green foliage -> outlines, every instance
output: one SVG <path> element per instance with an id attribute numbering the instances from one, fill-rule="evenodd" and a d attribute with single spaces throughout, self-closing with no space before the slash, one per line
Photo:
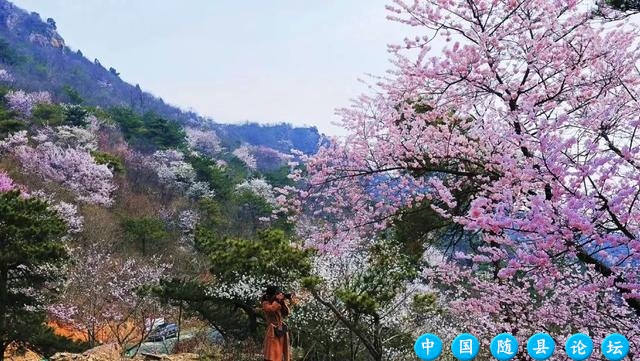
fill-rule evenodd
<path id="1" fill-rule="evenodd" d="M 79 105 L 71 105 L 64 108 L 64 112 L 65 122 L 66 125 L 79 126 L 85 126 L 87 122 L 86 123 L 86 118 L 89 113 L 85 108 Z"/>
<path id="2" fill-rule="evenodd" d="M 19 345 L 25 345 L 34 340 L 34 330 L 41 326 L 46 318 L 42 308 L 43 304 L 51 294 L 47 287 L 60 279 L 56 271 L 67 260 L 67 252 L 62 238 L 66 233 L 66 226 L 63 220 L 43 201 L 33 198 L 24 198 L 16 191 L 0 193 L 0 213 L 2 217 L 0 224 L 0 355 L 9 342 L 14 342 Z M 28 292 L 27 289 L 35 289 L 37 293 Z"/>
<path id="3" fill-rule="evenodd" d="M 217 329 L 224 337 L 245 338 L 249 335 L 250 331 L 246 327 L 248 319 L 247 314 L 239 307 L 228 300 L 213 296 L 208 292 L 210 285 L 201 282 L 190 280 L 184 280 L 175 278 L 170 280 L 161 280 L 160 285 L 154 289 L 154 292 L 159 298 L 162 303 L 177 306 L 181 306 L 187 315 L 198 316 L 207 321 Z"/>
<path id="4" fill-rule="evenodd" d="M 93 115 L 100 120 L 105 123 L 115 125 L 116 123 L 111 119 L 110 118 L 110 112 L 100 107 L 88 106 L 84 106 L 84 109 L 89 113 Z"/>
<path id="5" fill-rule="evenodd" d="M 259 300 L 248 293 L 237 293 L 215 292 L 215 289 L 233 287 L 238 282 L 248 279 L 266 280 L 287 288 L 295 282 L 311 274 L 311 251 L 301 249 L 292 245 L 291 241 L 283 231 L 278 229 L 269 229 L 258 232 L 256 239 L 221 237 L 213 230 L 199 226 L 196 232 L 196 242 L 202 254 L 207 255 L 210 261 L 210 271 L 213 277 L 212 281 L 176 279 L 163 283 L 156 292 L 164 302 L 182 306 L 187 311 L 198 315 L 210 322 L 224 335 L 242 339 L 251 336 L 259 340 L 258 323 L 259 314 L 256 308 Z M 211 208 L 217 208 L 217 203 L 213 201 L 205 204 Z M 255 284 L 255 287 L 261 289 L 264 284 Z"/>
<path id="6" fill-rule="evenodd" d="M 454 247 L 474 247 L 473 240 L 467 235 L 462 227 L 453 223 L 450 219 L 446 219 L 433 210 L 429 201 L 425 201 L 406 210 L 400 211 L 394 223 L 393 237 L 399 241 L 405 254 L 414 256 L 416 262 L 428 246 L 442 247 L 446 242 L 453 242 Z M 455 200 L 456 208 L 449 208 L 441 202 L 437 205 L 448 210 L 451 214 L 456 215 L 466 214 L 471 201 L 478 190 L 473 185 L 451 191 Z"/>
<path id="7" fill-rule="evenodd" d="M 361 250 L 360 255 L 345 260 L 344 267 L 347 271 L 342 273 L 340 261 L 330 269 L 336 274 L 329 274 L 327 281 L 319 275 L 312 275 L 303 279 L 301 284 L 313 294 L 314 302 L 303 303 L 301 312 L 294 312 L 291 322 L 292 329 L 301 330 L 297 336 L 300 344 L 308 353 L 312 347 L 319 354 L 332 354 L 336 360 L 381 360 L 384 351 L 400 354 L 409 354 L 414 341 L 413 336 L 403 327 L 407 324 L 395 322 L 400 318 L 394 311 L 403 308 L 396 301 L 409 296 L 406 286 L 418 276 L 420 267 L 411 257 L 402 251 L 402 245 L 398 240 L 379 238 Z M 310 357 L 314 360 L 323 360 L 323 358 Z M 321 315 L 314 318 L 309 315 Z M 336 333 L 342 337 L 335 337 Z"/>
<path id="8" fill-rule="evenodd" d="M 4 138 L 8 135 L 15 132 L 26 129 L 27 125 L 24 121 L 17 119 L 2 119 L 0 122 L 0 139 Z M 0 109 L 0 117 L 2 117 L 4 111 Z"/>
<path id="9" fill-rule="evenodd" d="M 109 115 L 116 123 L 120 125 L 122 132 L 129 143 L 140 149 L 148 150 L 178 148 L 184 147 L 186 144 L 184 129 L 177 123 L 163 118 L 153 113 L 148 112 L 141 116 L 129 108 L 121 107 L 116 107 L 109 110 Z"/>
<path id="10" fill-rule="evenodd" d="M 108 110 L 110 116 L 120 127 L 124 135 L 128 139 L 133 139 L 141 134 L 139 134 L 144 128 L 144 123 L 141 117 L 136 113 L 132 109 L 124 107 L 115 107 Z"/>
<path id="11" fill-rule="evenodd" d="M 338 291 L 337 295 L 339 299 L 340 298 L 346 308 L 352 312 L 356 314 L 376 315 L 379 305 L 369 292 L 362 293 L 352 290 L 346 289 L 342 289 Z"/>
<path id="12" fill-rule="evenodd" d="M 5 87 L 0 87 L 0 140 L 10 134 L 27 128 L 27 124 L 22 120 L 18 118 L 18 113 L 14 111 L 9 110 L 6 104 L 5 96 L 10 89 Z"/>
<path id="13" fill-rule="evenodd" d="M 63 125 L 78 126 L 86 126 L 86 118 L 89 113 L 87 109 L 79 105 L 72 105 L 64 106 L 57 104 L 40 103 L 35 106 L 32 112 L 32 116 L 35 123 L 40 125 L 57 126 Z"/>
<path id="14" fill-rule="evenodd" d="M 208 198 L 204 198 L 199 201 L 199 209 L 201 214 L 201 218 L 199 226 L 205 229 L 214 230 L 218 230 L 226 227 L 230 224 L 229 220 L 225 216 L 223 206 L 216 199 Z"/>
<path id="15" fill-rule="evenodd" d="M 384 240 L 373 243 L 368 252 L 368 267 L 364 269 L 350 282 L 344 287 L 338 290 L 338 296 L 344 304 L 347 309 L 356 314 L 376 315 L 380 308 L 393 300 L 397 294 L 403 290 L 407 282 L 415 278 L 418 274 L 419 268 L 410 255 L 399 252 L 399 245 L 393 240 Z"/>
<path id="16" fill-rule="evenodd" d="M 607 5 L 611 6 L 615 9 L 623 11 L 629 11 L 631 10 L 636 11 L 640 10 L 640 1 L 636 0 L 606 0 Z"/>
<path id="17" fill-rule="evenodd" d="M 283 166 L 277 169 L 263 173 L 264 177 L 272 186 L 276 187 L 293 186 L 294 182 L 288 177 L 290 170 L 288 166 Z"/>
<path id="18" fill-rule="evenodd" d="M 143 115 L 143 121 L 145 128 L 143 132 L 145 137 L 151 141 L 151 143 L 161 149 L 178 148 L 185 146 L 186 144 L 185 136 L 186 136 L 184 129 L 176 122 L 165 119 L 151 112 L 148 112 Z"/>
<path id="19" fill-rule="evenodd" d="M 2 107 L 5 108 L 7 107 L 7 102 L 5 97 L 9 92 L 13 90 L 12 88 L 4 86 L 0 86 L 0 104 L 2 104 Z"/>
<path id="20" fill-rule="evenodd" d="M 316 275 L 312 275 L 312 276 L 305 277 L 301 280 L 301 284 L 303 288 L 311 290 L 315 290 L 319 285 L 321 285 L 323 281 L 322 278 Z"/>
<path id="21" fill-rule="evenodd" d="M 49 73 L 49 69 L 51 69 L 44 63 L 36 63 L 33 69 L 39 76 L 43 77 L 47 77 Z"/>
<path id="22" fill-rule="evenodd" d="M 220 238 L 208 230 L 200 228 L 196 234 L 196 242 L 211 259 L 211 273 L 224 282 L 231 282 L 241 275 L 256 276 L 262 278 L 266 277 L 276 283 L 283 284 L 289 284 L 294 281 L 308 276 L 311 270 L 310 258 L 311 251 L 298 248 L 292 246 L 284 231 L 277 229 L 269 229 L 258 232 L 256 240 L 225 238 Z"/>
<path id="23" fill-rule="evenodd" d="M 22 58 L 14 49 L 9 42 L 2 38 L 0 38 L 0 61 L 5 64 L 10 65 L 14 65 L 20 62 Z"/>
<path id="24" fill-rule="evenodd" d="M 227 161 L 226 172 L 234 179 L 236 183 L 238 183 L 245 179 L 249 177 L 249 171 L 245 163 L 234 155 L 225 160 Z"/>
<path id="25" fill-rule="evenodd" d="M 443 311 L 438 305 L 438 295 L 435 293 L 425 293 L 414 295 L 412 304 L 411 305 L 412 312 L 418 315 L 422 315 L 438 313 L 442 313 Z"/>
<path id="26" fill-rule="evenodd" d="M 269 218 L 273 213 L 273 206 L 262 197 L 248 190 L 234 192 L 229 202 L 227 202 L 227 216 L 230 220 L 232 229 L 236 235 L 250 236 L 254 234 L 265 227 L 265 223 L 259 219 L 264 218 Z M 270 221 L 271 227 L 280 229 L 290 236 L 294 233 L 294 225 L 288 221 L 284 216 L 275 220 Z"/>
<path id="27" fill-rule="evenodd" d="M 108 166 L 113 172 L 117 173 L 121 173 L 125 170 L 123 160 L 119 157 L 106 152 L 96 151 L 91 151 L 91 154 L 97 164 L 103 164 Z"/>
<path id="28" fill-rule="evenodd" d="M 57 104 L 40 103 L 35 106 L 32 112 L 33 119 L 36 124 L 52 126 L 56 126 L 63 125 L 65 121 L 66 117 L 64 109 L 61 105 Z"/>
<path id="29" fill-rule="evenodd" d="M 232 222 L 232 227 L 235 228 L 235 234 L 249 236 L 255 233 L 260 229 L 263 228 L 259 219 L 262 217 L 267 217 L 271 215 L 272 211 L 272 206 L 263 198 L 250 191 L 247 190 L 234 193 L 228 203 L 227 215 Z"/>
<path id="30" fill-rule="evenodd" d="M 186 161 L 190 163 L 196 173 L 196 180 L 209 183 L 215 191 L 215 198 L 218 200 L 226 200 L 230 198 L 232 194 L 235 183 L 239 182 L 233 179 L 229 173 L 217 166 L 211 158 L 199 155 L 200 156 L 187 156 Z"/>
<path id="31" fill-rule="evenodd" d="M 396 239 L 402 244 L 406 254 L 420 257 L 424 251 L 424 245 L 428 244 L 427 239 L 434 231 L 439 230 L 451 224 L 451 222 L 442 218 L 437 212 L 433 210 L 427 201 L 423 204 L 415 207 L 408 211 L 402 211 L 400 219 L 396 221 L 394 229 Z"/>
<path id="32" fill-rule="evenodd" d="M 85 102 L 85 101 L 77 90 L 72 87 L 66 84 L 63 88 L 63 92 L 67 99 L 70 104 L 79 105 Z"/>
<path id="33" fill-rule="evenodd" d="M 160 219 L 153 217 L 146 216 L 144 217 L 124 217 L 122 221 L 122 225 L 125 232 L 125 237 L 131 242 L 139 244 L 143 255 L 146 255 L 149 247 L 152 246 L 157 249 L 161 247 L 165 241 L 169 239 L 169 234 L 165 228 L 164 223 Z"/>

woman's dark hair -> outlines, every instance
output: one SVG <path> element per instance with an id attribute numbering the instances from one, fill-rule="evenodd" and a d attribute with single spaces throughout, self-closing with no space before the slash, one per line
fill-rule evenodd
<path id="1" fill-rule="evenodd" d="M 280 287 L 271 285 L 267 287 L 262 297 L 261 302 L 266 302 L 264 301 L 273 302 L 275 301 L 276 294 L 283 293 Z M 288 317 L 289 313 L 288 307 L 282 307 L 281 311 L 283 317 Z M 280 301 L 280 303 L 284 306 L 284 303 Z"/>
<path id="2" fill-rule="evenodd" d="M 281 293 L 280 287 L 271 285 L 267 287 L 265 292 L 262 298 L 262 301 L 273 301 L 278 293 Z"/>

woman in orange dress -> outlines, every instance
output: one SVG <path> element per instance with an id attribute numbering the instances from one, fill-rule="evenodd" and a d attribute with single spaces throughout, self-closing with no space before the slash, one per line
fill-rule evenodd
<path id="1" fill-rule="evenodd" d="M 289 308 L 285 301 L 285 296 L 277 287 L 269 286 L 266 291 L 262 299 L 262 308 L 264 312 L 267 325 L 265 333 L 264 346 L 264 361 L 290 361 L 289 342 L 289 334 L 283 321 L 289 314 Z"/>

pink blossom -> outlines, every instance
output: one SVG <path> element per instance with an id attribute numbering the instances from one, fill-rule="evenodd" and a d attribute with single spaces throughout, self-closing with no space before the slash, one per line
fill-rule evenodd
<path id="1" fill-rule="evenodd" d="M 21 90 L 16 91 L 11 91 L 6 94 L 5 97 L 8 103 L 10 109 L 19 112 L 22 116 L 26 117 L 30 117 L 33 107 L 41 103 L 51 103 L 51 97 L 49 93 L 45 91 L 41 92 L 36 92 L 28 93 Z"/>
<path id="2" fill-rule="evenodd" d="M 302 157 L 305 169 L 295 168 L 290 177 L 300 182 L 300 189 L 291 188 L 285 200 L 291 219 L 318 226 L 300 230 L 309 245 L 331 253 L 354 247 L 401 223 L 400 215 L 428 207 L 435 212 L 429 214 L 474 242 L 469 269 L 450 263 L 434 271 L 432 277 L 441 279 L 448 307 L 467 329 L 477 329 L 480 335 L 517 330 L 517 338 L 551 325 L 561 334 L 560 341 L 576 328 L 589 328 L 603 334 L 610 329 L 623 330 L 635 344 L 640 344 L 640 300 L 636 288 L 640 283 L 637 267 L 640 255 L 634 248 L 640 237 L 640 149 L 637 145 L 639 71 L 640 50 L 636 25 L 618 26 L 620 19 L 594 19 L 592 9 L 583 2 L 535 0 L 527 1 L 458 0 L 405 2 L 397 0 L 390 7 L 389 18 L 429 37 L 410 38 L 391 48 L 394 66 L 387 78 L 378 80 L 371 93 L 356 98 L 350 107 L 339 110 L 347 136 L 334 140 L 312 157 Z M 455 248 L 455 239 L 432 234 L 443 249 Z M 426 43 L 433 37 L 451 42 L 439 50 Z M 605 260 L 596 251 L 615 248 Z"/>
<path id="3" fill-rule="evenodd" d="M 0 170 L 0 192 L 5 192 L 10 191 L 15 189 L 15 185 L 12 180 L 4 171 Z"/>
<path id="4" fill-rule="evenodd" d="M 67 186 L 81 201 L 109 206 L 112 204 L 111 194 L 117 188 L 113 181 L 113 175 L 107 165 L 98 165 L 86 149 L 64 148 L 49 142 L 45 142 L 33 148 L 27 145 L 19 146 L 11 150 L 24 168 L 48 180 L 59 182 Z"/>

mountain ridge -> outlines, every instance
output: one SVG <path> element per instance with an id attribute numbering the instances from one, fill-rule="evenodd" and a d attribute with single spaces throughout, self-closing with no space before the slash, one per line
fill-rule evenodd
<path id="1" fill-rule="evenodd" d="M 256 146 L 265 146 L 264 141 L 256 140 L 254 133 L 256 126 L 273 141 L 270 147 L 280 152 L 289 153 L 291 149 L 286 147 L 298 144 L 294 148 L 309 154 L 315 153 L 320 145 L 326 141 L 326 136 L 320 133 L 316 127 L 295 127 L 286 123 L 263 125 L 256 122 L 230 124 L 218 123 L 212 119 L 167 103 L 163 99 L 143 90 L 139 84 L 132 85 L 120 78 L 117 70 L 113 67 L 103 66 L 98 59 L 90 60 L 85 57 L 81 50 L 74 50 L 67 45 L 63 37 L 58 33 L 55 20 L 51 18 L 43 20 L 37 12 L 29 12 L 6 0 L 0 0 L 0 65 L 12 75 L 13 86 L 30 91 L 48 91 L 57 102 L 72 102 L 74 97 L 80 96 L 87 105 L 103 107 L 127 107 L 138 113 L 151 112 L 185 126 L 233 133 L 233 139 L 227 140 L 228 144 L 246 143 Z M 295 135 L 305 139 L 304 143 L 290 137 Z"/>

